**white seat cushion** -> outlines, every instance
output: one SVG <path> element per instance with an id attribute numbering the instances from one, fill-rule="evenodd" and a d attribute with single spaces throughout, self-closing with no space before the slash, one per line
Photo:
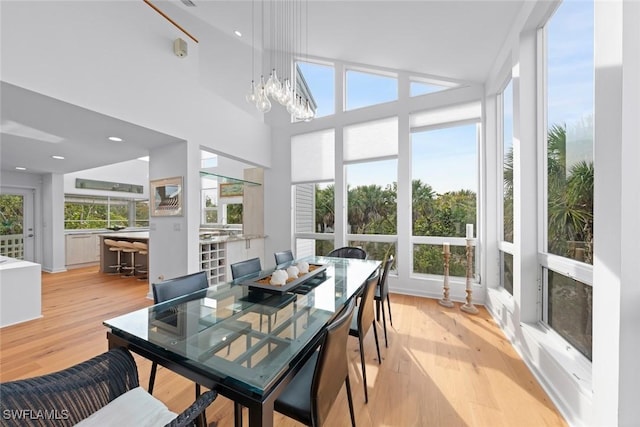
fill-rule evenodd
<path id="1" fill-rule="evenodd" d="M 128 426 L 147 426 L 152 427 L 163 426 L 175 419 L 177 415 L 169 410 L 163 403 L 155 398 L 146 391 L 140 387 L 137 387 L 116 398 L 107 405 L 80 422 L 76 426 L 88 427 L 89 426 L 98 426 L 102 427 L 109 426 L 119 427 Z"/>

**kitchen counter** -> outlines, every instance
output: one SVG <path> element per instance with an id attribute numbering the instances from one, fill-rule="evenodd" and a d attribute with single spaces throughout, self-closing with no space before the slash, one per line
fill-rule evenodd
<path id="1" fill-rule="evenodd" d="M 11 325 L 42 317 L 41 310 L 41 268 L 40 264 L 30 262 L 2 256 L 0 256 L 0 327 Z"/>
<path id="2" fill-rule="evenodd" d="M 216 235 L 206 238 L 201 237 L 200 240 L 201 243 L 219 243 L 237 241 L 259 239 L 263 239 L 267 236 L 263 235 L 246 235 L 240 234 L 238 235 Z"/>

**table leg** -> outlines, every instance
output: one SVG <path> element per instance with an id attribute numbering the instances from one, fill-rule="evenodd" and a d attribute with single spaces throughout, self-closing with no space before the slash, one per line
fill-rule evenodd
<path id="1" fill-rule="evenodd" d="M 273 427 L 273 422 L 274 408 L 273 401 L 269 400 L 264 402 L 261 406 L 253 406 L 249 407 L 249 427 Z"/>

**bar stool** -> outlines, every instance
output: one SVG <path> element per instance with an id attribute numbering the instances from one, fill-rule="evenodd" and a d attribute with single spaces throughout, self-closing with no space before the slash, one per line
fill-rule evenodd
<path id="1" fill-rule="evenodd" d="M 122 267 L 122 270 L 130 270 L 131 272 L 130 274 L 126 274 L 122 277 L 134 277 L 136 268 L 135 261 L 135 254 L 139 250 L 134 246 L 132 242 L 121 240 L 115 242 L 121 247 L 123 253 L 127 254 L 131 254 L 131 261 L 130 265 L 125 265 L 127 266 Z"/>
<path id="2" fill-rule="evenodd" d="M 108 274 L 120 274 L 122 268 L 122 264 L 121 257 L 122 249 L 115 240 L 109 239 L 104 239 L 104 244 L 107 245 L 109 251 L 117 253 L 117 264 L 107 266 L 116 270 Z"/>
<path id="3" fill-rule="evenodd" d="M 141 242 L 135 241 L 134 240 L 133 245 L 138 251 L 137 253 L 140 255 L 148 255 L 148 244 Z M 143 274 L 143 276 L 139 277 L 138 280 L 147 280 L 148 278 L 148 258 L 147 261 L 147 265 L 146 267 L 142 269 L 138 269 L 137 272 Z M 142 266 L 142 264 L 138 265 Z"/>

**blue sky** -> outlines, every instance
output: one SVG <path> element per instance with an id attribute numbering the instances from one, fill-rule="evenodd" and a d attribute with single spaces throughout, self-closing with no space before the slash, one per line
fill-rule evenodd
<path id="1" fill-rule="evenodd" d="M 593 114 L 593 3 L 586 1 L 565 1 L 560 6 L 547 26 L 548 30 L 548 122 L 550 126 L 554 124 L 567 124 L 568 157 L 589 159 L 592 154 L 590 141 L 573 141 L 576 123 L 580 123 Z M 411 141 L 412 157 L 412 177 L 429 184 L 439 193 L 464 189 L 477 190 L 476 125 L 467 125 L 417 133 L 413 133 Z M 347 76 L 347 108 L 356 108 L 388 101 L 397 98 L 397 83 L 395 79 L 350 71 Z M 300 67 L 318 105 L 318 116 L 332 115 L 335 109 L 334 68 L 327 66 L 311 65 L 302 63 Z M 397 180 L 397 160 L 386 160 L 347 166 L 347 182 L 351 187 L 375 183 L 383 187 Z M 509 111 L 505 118 L 504 133 L 509 139 L 513 132 L 512 115 Z M 506 108 L 512 106 L 512 91 L 507 91 L 505 98 Z M 508 140 L 505 144 L 505 152 L 512 146 Z"/>

